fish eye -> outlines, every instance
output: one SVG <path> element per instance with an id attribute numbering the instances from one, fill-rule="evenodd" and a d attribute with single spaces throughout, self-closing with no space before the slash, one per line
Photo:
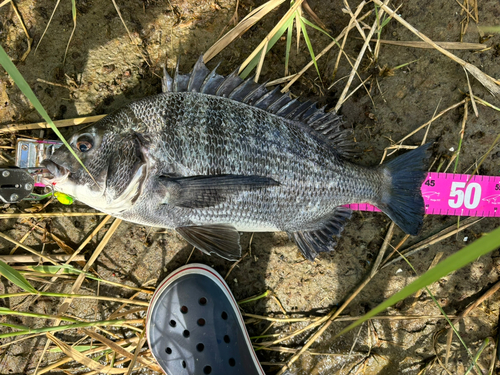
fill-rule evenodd
<path id="1" fill-rule="evenodd" d="M 83 153 L 87 152 L 91 150 L 93 146 L 93 143 L 91 138 L 87 136 L 83 136 L 85 137 L 80 137 L 76 143 L 76 146 L 79 151 Z"/>

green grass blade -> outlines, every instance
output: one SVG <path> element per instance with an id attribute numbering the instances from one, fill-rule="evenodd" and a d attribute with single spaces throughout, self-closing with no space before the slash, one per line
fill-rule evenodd
<path id="1" fill-rule="evenodd" d="M 29 331 L 30 329 L 29 327 L 18 325 L 7 323 L 0 323 L 0 326 L 2 326 L 16 329 L 22 331 Z"/>
<path id="2" fill-rule="evenodd" d="M 426 291 L 440 311 L 440 312 L 448 323 L 464 347 L 471 358 L 472 358 L 472 355 L 469 349 L 457 330 L 441 306 L 432 293 L 428 288 L 429 287 L 425 287 Z M 404 255 L 400 254 L 405 261 L 411 268 L 415 274 L 415 275 L 419 276 L 417 272 L 411 263 Z"/>
<path id="3" fill-rule="evenodd" d="M 484 350 L 489 344 L 489 338 L 486 338 L 485 340 L 477 352 L 473 359 L 473 361 L 467 371 L 464 375 L 468 375 L 472 370 L 475 366 L 478 369 L 478 373 L 482 373 L 481 372 L 477 365 L 477 362 L 479 358 Z"/>
<path id="4" fill-rule="evenodd" d="M 14 284 L 23 289 L 24 291 L 29 292 L 36 294 L 37 290 L 16 270 L 7 264 L 0 260 L 0 274 L 2 275 Z"/>
<path id="5" fill-rule="evenodd" d="M 380 313 L 386 309 L 428 285 L 432 284 L 453 271 L 457 270 L 474 261 L 479 257 L 488 253 L 496 249 L 500 246 L 500 227 L 493 231 L 484 235 L 479 239 L 449 257 L 425 273 L 416 280 L 392 296 L 358 320 L 337 334 L 336 337 L 342 335 Z"/>
<path id="6" fill-rule="evenodd" d="M 302 22 L 303 22 L 307 25 L 324 34 L 330 38 L 331 39 L 335 41 L 335 38 L 331 36 L 328 32 L 323 29 L 310 21 L 303 17 L 302 18 Z"/>
<path id="7" fill-rule="evenodd" d="M 292 40 L 293 28 L 293 23 L 288 26 L 287 33 L 286 47 L 285 56 L 285 71 L 284 75 L 287 76 L 288 74 L 289 61 L 289 57 L 290 53 Z"/>
<path id="8" fill-rule="evenodd" d="M 67 55 L 68 50 L 75 31 L 76 29 L 77 23 L 76 18 L 77 20 L 77 17 L 76 0 L 71 0 L 72 6 L 73 30 L 72 28 L 72 31 L 70 37 L 67 43 L 66 49 L 64 54 L 63 65 L 64 65 Z"/>
<path id="9" fill-rule="evenodd" d="M 50 126 L 59 138 L 72 154 L 79 162 L 85 170 L 90 175 L 88 170 L 72 148 L 68 143 L 55 125 L 34 93 L 22 75 L 13 63 L 1 45 L 0 46 L 0 63 L 14 81 L 23 94 L 25 95 L 41 116 Z"/>
<path id="10" fill-rule="evenodd" d="M 28 317 L 38 318 L 43 319 L 60 320 L 70 322 L 79 322 L 79 321 L 73 318 L 43 314 L 36 313 L 11 310 L 7 308 L 0 308 L 0 315 L 10 315 Z"/>
<path id="11" fill-rule="evenodd" d="M 463 138 L 462 136 L 459 141 L 458 148 L 456 154 L 457 152 L 457 158 L 456 156 L 455 163 L 453 173 L 456 173 L 457 169 L 458 169 L 459 157 L 461 149 Z"/>
<path id="12" fill-rule="evenodd" d="M 60 272 L 67 275 L 78 275 L 84 272 L 68 264 L 63 265 L 53 266 L 43 265 L 37 266 L 33 266 L 27 267 L 36 272 L 45 273 L 50 275 L 54 275 Z M 85 273 L 85 277 L 98 281 L 104 281 L 89 273 Z"/>
<path id="13" fill-rule="evenodd" d="M 72 346 L 72 348 L 80 352 L 82 352 L 100 347 L 96 345 L 91 346 L 89 345 L 75 345 L 77 346 Z M 48 350 L 48 352 L 55 353 L 62 353 L 62 351 L 61 349 L 56 347 L 57 348 L 52 348 Z M 104 349 L 107 347 L 105 346 L 100 346 Z M 111 352 L 111 350 L 109 350 L 107 351 Z"/>
<path id="14" fill-rule="evenodd" d="M 500 33 L 500 26 L 478 26 L 478 30 L 479 29 L 484 32 L 493 33 Z"/>
<path id="15" fill-rule="evenodd" d="M 32 333 L 58 332 L 70 329 L 85 328 L 90 327 L 113 326 L 121 326 L 127 323 L 127 320 L 110 320 L 106 321 L 102 321 L 86 322 L 78 323 L 70 325 L 53 326 L 38 328 L 29 328 L 25 330 L 0 334 L 0 339 L 3 338 L 19 336 Z"/>
<path id="16" fill-rule="evenodd" d="M 258 300 L 263 298 L 267 298 L 271 293 L 271 291 L 267 290 L 265 292 L 260 295 L 247 298 L 243 300 L 236 302 L 240 305 Z"/>
<path id="17" fill-rule="evenodd" d="M 274 45 L 284 33 L 292 23 L 294 18 L 290 17 L 276 33 L 269 42 L 266 50 L 266 54 Z M 245 79 L 257 65 L 260 59 L 260 51 L 251 61 L 239 76 L 243 79 Z"/>
<path id="18" fill-rule="evenodd" d="M 307 32 L 303 17 L 301 17 L 300 20 L 302 32 L 304 36 L 305 41 L 312 59 L 318 75 L 321 81 L 321 78 L 319 70 L 315 56 L 311 42 L 307 33 Z"/>

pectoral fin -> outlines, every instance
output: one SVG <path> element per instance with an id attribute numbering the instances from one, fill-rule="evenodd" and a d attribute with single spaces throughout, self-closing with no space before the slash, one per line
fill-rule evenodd
<path id="1" fill-rule="evenodd" d="M 212 225 L 179 227 L 175 229 L 185 240 L 208 255 L 214 253 L 227 260 L 234 261 L 241 257 L 240 236 L 238 232 L 233 226 L 224 224 L 216 224 Z"/>
<path id="2" fill-rule="evenodd" d="M 279 183 L 269 177 L 255 176 L 229 175 L 218 175 L 214 176 L 196 176 L 175 178 L 163 176 L 159 177 L 160 185 L 165 189 L 163 203 L 185 208 L 202 208 L 214 206 L 226 200 L 229 196 L 242 191 L 247 191 L 279 185 Z"/>

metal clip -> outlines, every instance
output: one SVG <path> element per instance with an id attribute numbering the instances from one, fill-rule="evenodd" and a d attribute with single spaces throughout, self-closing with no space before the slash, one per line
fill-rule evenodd
<path id="1" fill-rule="evenodd" d="M 16 203 L 29 196 L 33 191 L 35 182 L 34 179 L 28 171 L 16 168 L 0 168 L 0 199 L 5 203 Z"/>

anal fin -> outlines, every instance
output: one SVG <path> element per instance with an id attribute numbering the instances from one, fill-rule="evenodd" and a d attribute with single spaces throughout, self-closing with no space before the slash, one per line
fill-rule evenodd
<path id="1" fill-rule="evenodd" d="M 209 255 L 214 253 L 225 259 L 232 261 L 238 260 L 241 256 L 240 236 L 237 230 L 232 225 L 222 224 L 212 224 L 214 225 L 193 226 L 177 227 L 176 230 L 184 239 L 200 250 Z"/>
<path id="2" fill-rule="evenodd" d="M 350 209 L 342 207 L 337 207 L 332 215 L 318 225 L 319 229 L 308 231 L 297 231 L 288 234 L 295 242 L 306 259 L 313 261 L 320 252 L 330 252 L 334 250 L 336 243 L 337 245 L 336 237 L 338 238 L 343 230 L 346 220 L 350 218 L 352 213 Z"/>

